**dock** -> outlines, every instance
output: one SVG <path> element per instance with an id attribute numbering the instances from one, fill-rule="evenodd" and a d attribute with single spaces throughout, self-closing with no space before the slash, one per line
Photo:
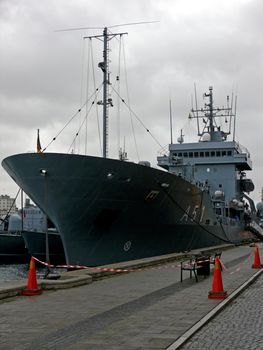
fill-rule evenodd
<path id="1" fill-rule="evenodd" d="M 154 350 L 166 349 L 173 350 L 181 348 L 199 349 L 195 344 L 199 342 L 191 340 L 198 335 L 199 330 L 203 331 L 208 323 L 233 304 L 233 301 L 252 284 L 261 281 L 260 277 L 263 269 L 252 269 L 254 248 L 248 245 L 223 247 L 221 259 L 224 267 L 222 273 L 223 285 L 228 294 L 226 299 L 209 299 L 208 294 L 211 289 L 213 277 L 213 267 L 209 276 L 198 276 L 198 283 L 185 272 L 182 283 L 180 279 L 180 259 L 187 259 L 183 253 L 117 264 L 96 270 L 89 269 L 66 272 L 59 281 L 38 281 L 44 290 L 41 295 L 28 297 L 19 295 L 21 289 L 25 287 L 27 281 L 13 282 L 0 289 L 1 337 L 1 349 L 31 350 L 36 349 L 95 350 Z M 127 272 L 116 272 L 121 269 L 130 270 Z M 222 342 L 223 336 L 218 335 Z M 263 247 L 259 245 L 261 253 Z"/>

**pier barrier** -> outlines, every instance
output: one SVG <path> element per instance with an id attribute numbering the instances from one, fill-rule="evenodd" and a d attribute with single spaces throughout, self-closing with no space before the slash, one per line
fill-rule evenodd
<path id="1" fill-rule="evenodd" d="M 256 269 L 261 268 L 263 267 L 263 264 L 262 266 L 259 253 L 259 249 L 258 244 L 255 245 L 254 256 L 254 262 L 252 266 L 252 268 Z"/>
<path id="2" fill-rule="evenodd" d="M 208 297 L 208 298 L 219 299 L 226 298 L 227 296 L 227 292 L 223 290 L 223 285 L 221 272 L 221 268 L 220 261 L 218 256 L 217 255 L 215 259 L 214 272 L 214 276 L 212 286 L 212 290 L 209 292 Z"/>
<path id="3" fill-rule="evenodd" d="M 144 271 L 144 270 L 153 269 L 157 271 L 161 269 L 172 268 L 177 268 L 181 266 L 176 261 L 186 260 L 191 252 L 184 252 L 182 253 L 173 253 L 161 256 L 145 258 L 141 259 L 123 262 L 119 262 L 114 264 L 98 267 L 93 269 L 88 267 L 85 269 L 81 269 L 62 272 L 59 280 L 53 280 L 43 279 L 38 280 L 38 288 L 45 290 L 53 290 L 69 288 L 92 283 L 92 282 L 106 278 L 119 273 L 124 273 Z M 27 283 L 32 280 L 30 277 L 29 281 L 25 280 L 8 282 L 7 285 L 0 287 L 0 300 L 21 295 L 23 290 L 27 289 Z M 212 247 L 207 247 L 200 250 L 202 254 L 213 253 L 217 252 L 218 250 L 223 251 L 230 250 L 236 247 L 232 244 L 225 244 Z M 225 266 L 224 269 L 231 274 L 236 272 L 236 267 L 234 272 L 228 271 Z M 194 249 L 191 253 L 197 253 Z M 52 267 L 59 267 L 54 265 L 49 265 Z M 35 258 L 34 264 L 38 260 Z M 48 265 L 46 262 L 44 266 Z"/>
<path id="4" fill-rule="evenodd" d="M 42 293 L 42 291 L 39 287 L 38 289 L 36 274 L 35 263 L 35 259 L 32 257 L 31 257 L 29 269 L 28 278 L 27 288 L 22 290 L 22 295 L 29 296 L 38 295 Z"/>

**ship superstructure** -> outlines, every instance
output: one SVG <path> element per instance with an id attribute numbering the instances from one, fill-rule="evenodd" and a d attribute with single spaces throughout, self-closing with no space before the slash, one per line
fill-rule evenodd
<path id="1" fill-rule="evenodd" d="M 182 133 L 178 139 L 178 144 L 169 144 L 169 155 L 158 156 L 158 165 L 171 173 L 181 177 L 194 184 L 198 187 L 210 193 L 215 213 L 220 220 L 234 219 L 238 219 L 245 213 L 255 211 L 254 202 L 245 194 L 254 191 L 254 185 L 251 179 L 247 179 L 245 171 L 252 170 L 252 163 L 249 151 L 234 140 L 227 141 L 227 137 L 231 134 L 230 130 L 226 132 L 221 130 L 221 126 L 216 126 L 216 119 L 223 118 L 225 123 L 231 123 L 235 115 L 232 111 L 232 107 L 215 108 L 213 104 L 213 88 L 209 87 L 209 92 L 203 95 L 210 100 L 203 109 L 192 109 L 189 119 L 197 118 L 199 142 L 189 143 L 184 143 Z M 200 132 L 199 119 L 204 123 L 204 129 Z"/>

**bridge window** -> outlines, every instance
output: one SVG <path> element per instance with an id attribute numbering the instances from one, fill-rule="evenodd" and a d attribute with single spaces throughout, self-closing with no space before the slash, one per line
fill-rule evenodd
<path id="1" fill-rule="evenodd" d="M 213 151 L 211 151 L 211 157 L 214 157 L 215 156 L 215 152 Z"/>
<path id="2" fill-rule="evenodd" d="M 194 152 L 194 157 L 199 157 L 199 153 L 198 152 Z"/>
<path id="3" fill-rule="evenodd" d="M 189 158 L 193 158 L 193 152 L 189 152 Z"/>
<path id="4" fill-rule="evenodd" d="M 186 152 L 184 152 L 183 155 L 183 157 L 188 157 L 188 153 Z"/>
<path id="5" fill-rule="evenodd" d="M 204 157 L 204 152 L 200 152 L 200 157 Z"/>
<path id="6" fill-rule="evenodd" d="M 232 151 L 230 150 L 228 150 L 227 153 L 228 156 L 232 156 Z"/>
<path id="7" fill-rule="evenodd" d="M 205 152 L 205 157 L 209 157 L 210 155 L 210 153 L 209 152 Z"/>

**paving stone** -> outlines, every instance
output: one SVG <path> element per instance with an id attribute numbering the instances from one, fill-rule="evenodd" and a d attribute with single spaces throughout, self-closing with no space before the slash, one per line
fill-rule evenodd
<path id="1" fill-rule="evenodd" d="M 140 272 L 121 275 L 95 282 L 91 284 L 66 290 L 48 291 L 37 297 L 16 297 L 9 301 L 0 302 L 1 323 L 0 324 L 1 350 L 32 350 L 39 349 L 78 350 L 87 349 L 112 350 L 165 349 L 195 323 L 203 317 L 221 301 L 208 299 L 207 295 L 211 288 L 213 275 L 196 283 L 194 279 L 186 278 L 180 284 L 180 269 L 172 267 L 163 269 L 151 269 Z M 234 335 L 242 333 L 238 338 L 243 339 L 243 346 L 238 349 L 259 349 L 262 344 L 262 339 L 254 334 L 251 326 L 255 327 L 256 333 L 260 331 L 260 322 L 255 322 L 262 318 L 262 312 L 255 307 L 260 303 L 261 286 L 256 283 L 247 289 L 253 298 L 259 298 L 255 305 L 247 305 L 245 293 L 237 298 L 226 310 L 237 307 L 236 315 L 227 314 L 217 323 L 221 333 L 215 333 L 214 344 L 199 346 L 199 339 L 192 338 L 187 346 L 192 349 L 222 349 L 222 338 L 228 337 L 225 349 L 231 344 L 236 342 Z M 256 271 L 251 269 L 251 256 L 252 248 L 242 246 L 223 252 L 222 259 L 229 271 L 223 273 L 224 288 L 230 293 L 252 276 Z M 210 338 L 210 331 L 203 327 L 204 339 Z M 244 320 L 241 332 L 235 318 Z M 251 342 L 251 338 L 258 347 L 251 347 Z M 249 329 L 249 333 L 245 337 L 245 329 Z M 231 325 L 234 330 L 231 334 L 229 330 Z M 256 318 L 251 323 L 250 317 Z M 241 267 L 239 271 L 235 271 L 237 267 Z M 216 323 L 216 317 L 212 322 Z"/>
<path id="2" fill-rule="evenodd" d="M 256 349 L 258 350 L 263 348 L 261 345 L 263 344 L 261 322 L 263 318 L 262 298 L 263 280 L 263 275 L 251 286 L 243 292 L 241 296 L 239 297 L 226 308 L 191 338 L 181 349 L 185 350 L 190 349 L 203 349 L 205 346 L 210 348 L 216 348 L 217 345 L 220 350 L 235 349 Z"/>

